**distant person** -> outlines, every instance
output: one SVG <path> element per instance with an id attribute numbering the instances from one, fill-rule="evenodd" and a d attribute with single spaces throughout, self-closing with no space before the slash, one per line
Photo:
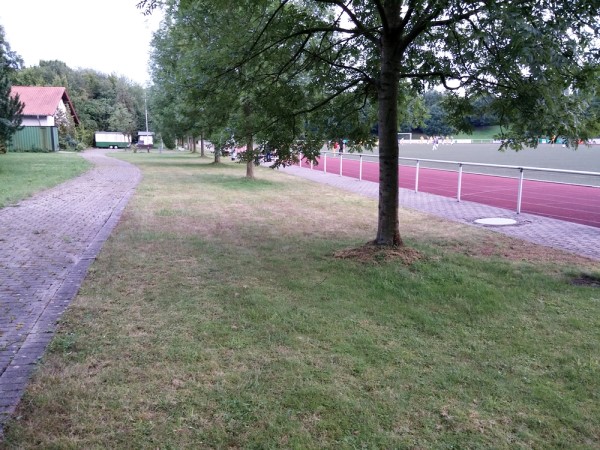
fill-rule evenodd
<path id="1" fill-rule="evenodd" d="M 267 162 L 271 162 L 272 160 L 272 152 L 270 147 L 267 143 L 265 150 L 265 161 Z"/>
<path id="2" fill-rule="evenodd" d="M 432 145 L 432 150 L 434 151 L 438 149 L 439 141 L 439 140 L 437 136 L 434 136 L 432 140 L 433 146 Z"/>

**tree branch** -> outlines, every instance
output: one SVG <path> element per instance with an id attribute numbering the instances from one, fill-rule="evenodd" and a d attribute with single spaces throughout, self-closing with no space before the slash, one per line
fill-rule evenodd
<path id="1" fill-rule="evenodd" d="M 339 89 L 321 101 L 318 102 L 310 107 L 296 112 L 296 115 L 304 114 L 316 111 L 317 110 L 330 102 L 344 93 L 356 86 L 363 80 L 357 79 Z"/>
<path id="2" fill-rule="evenodd" d="M 319 60 L 325 63 L 331 67 L 349 71 L 355 72 L 361 75 L 362 79 L 370 84 L 375 84 L 375 80 L 367 73 L 353 66 L 348 66 L 344 64 L 337 63 L 334 61 L 325 58 L 320 54 L 312 52 L 307 49 L 306 53 Z"/>
<path id="3" fill-rule="evenodd" d="M 260 31 L 253 44 L 249 50 L 249 53 L 253 51 L 255 46 L 257 45 L 261 38 L 269 27 L 269 26 L 275 19 L 275 18 L 280 11 L 287 4 L 289 0 L 281 0 L 280 4 L 278 7 L 269 18 L 265 24 Z"/>
<path id="4" fill-rule="evenodd" d="M 371 32 L 377 29 L 370 29 L 365 26 L 348 6 L 348 5 L 341 0 L 315 0 L 319 3 L 331 4 L 339 7 L 350 19 L 360 33 L 359 34 L 363 36 L 367 39 L 373 43 L 377 45 L 379 41 L 378 37 Z"/>
<path id="5" fill-rule="evenodd" d="M 390 27 L 388 19 L 386 14 L 385 9 L 381 1 L 382 0 L 374 0 L 374 3 L 379 14 L 384 32 L 389 31 Z"/>

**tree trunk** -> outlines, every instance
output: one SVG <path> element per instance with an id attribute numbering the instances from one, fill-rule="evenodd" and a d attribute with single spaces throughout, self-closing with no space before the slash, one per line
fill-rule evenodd
<path id="1" fill-rule="evenodd" d="M 192 136 L 192 153 L 197 153 L 196 138 L 195 136 Z"/>
<path id="2" fill-rule="evenodd" d="M 200 155 L 201 157 L 205 157 L 205 150 L 204 137 L 202 133 L 200 136 Z"/>
<path id="3" fill-rule="evenodd" d="M 246 178 L 250 179 L 254 179 L 254 159 L 249 157 L 249 160 L 247 161 L 246 168 Z M 248 155 L 252 155 L 253 153 L 253 139 L 251 135 L 250 135 L 247 142 L 246 149 L 246 154 Z"/>
<path id="4" fill-rule="evenodd" d="M 251 124 L 252 120 L 252 109 L 253 109 L 251 101 L 247 100 L 242 104 L 242 109 L 244 117 L 244 121 L 247 139 L 245 155 L 246 157 L 246 179 L 254 179 L 254 156 L 252 126 Z"/>
<path id="5" fill-rule="evenodd" d="M 399 206 L 398 161 L 399 151 L 397 138 L 398 116 L 398 100 L 399 78 L 396 66 L 395 44 L 391 38 L 383 36 L 381 46 L 381 67 L 380 80 L 378 88 L 379 158 L 379 195 L 378 228 L 375 244 L 399 246 L 403 244 L 400 235 L 398 214 Z"/>

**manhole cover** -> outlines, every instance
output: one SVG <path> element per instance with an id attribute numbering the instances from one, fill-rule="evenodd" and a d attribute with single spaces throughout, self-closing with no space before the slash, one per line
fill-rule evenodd
<path id="1" fill-rule="evenodd" d="M 504 226 L 513 225 L 517 224 L 517 221 L 513 219 L 505 218 L 482 218 L 474 221 L 475 223 L 483 225 L 494 226 Z"/>

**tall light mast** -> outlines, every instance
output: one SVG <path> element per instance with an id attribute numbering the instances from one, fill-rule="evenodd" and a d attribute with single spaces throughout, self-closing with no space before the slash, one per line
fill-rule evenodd
<path id="1" fill-rule="evenodd" d="M 146 91 L 144 91 L 145 111 L 145 118 L 146 132 L 148 132 L 148 115 L 147 106 Z"/>

